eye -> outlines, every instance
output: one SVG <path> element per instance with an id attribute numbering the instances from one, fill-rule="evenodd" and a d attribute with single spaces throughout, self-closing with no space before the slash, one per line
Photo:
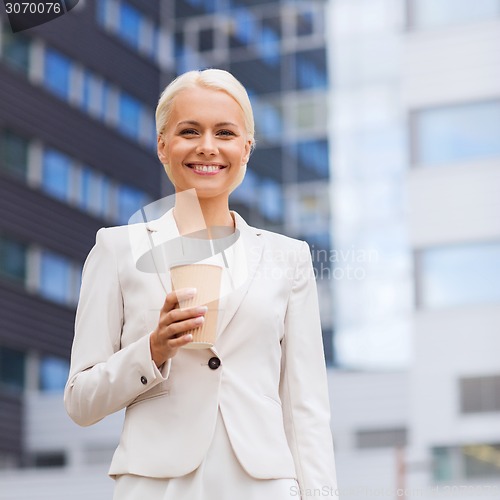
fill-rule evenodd
<path id="1" fill-rule="evenodd" d="M 218 137 L 219 136 L 226 137 L 232 137 L 236 136 L 236 135 L 233 131 L 225 129 L 217 132 Z"/>
<path id="2" fill-rule="evenodd" d="M 180 135 L 184 136 L 188 136 L 197 135 L 198 133 L 198 131 L 194 129 L 184 129 L 180 131 Z"/>

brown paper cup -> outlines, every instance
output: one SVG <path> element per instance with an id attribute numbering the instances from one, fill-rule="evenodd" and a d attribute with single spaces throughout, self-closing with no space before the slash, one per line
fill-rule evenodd
<path id="1" fill-rule="evenodd" d="M 219 300 L 222 272 L 222 267 L 208 264 L 190 264 L 186 265 L 173 266 L 170 270 L 173 291 L 184 288 L 197 288 L 197 293 L 193 298 L 180 301 L 179 306 L 183 309 L 202 305 L 206 305 L 208 309 L 205 315 L 205 320 L 201 326 L 186 332 L 193 334 L 193 341 L 182 348 L 193 349 L 202 349 L 212 347 L 215 343 L 217 332 Z"/>

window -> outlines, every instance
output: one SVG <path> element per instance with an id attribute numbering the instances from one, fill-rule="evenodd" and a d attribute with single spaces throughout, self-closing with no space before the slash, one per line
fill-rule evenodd
<path id="1" fill-rule="evenodd" d="M 281 186 L 276 182 L 270 179 L 266 179 L 259 185 L 259 204 L 261 212 L 267 219 L 274 221 L 278 221 L 282 220 L 283 208 L 283 203 Z"/>
<path id="2" fill-rule="evenodd" d="M 460 379 L 460 390 L 461 412 L 467 414 L 473 413 L 496 412 L 500 412 L 500 375 L 486 376 L 469 377 Z"/>
<path id="3" fill-rule="evenodd" d="M 119 16 L 118 35 L 131 46 L 137 50 L 139 46 L 142 16 L 138 10 L 125 2 L 121 2 L 119 9 Z"/>
<path id="4" fill-rule="evenodd" d="M 277 65 L 280 60 L 280 38 L 277 32 L 272 28 L 267 26 L 263 26 L 260 33 L 260 38 L 258 46 L 258 49 L 264 61 L 268 64 L 273 65 Z"/>
<path id="5" fill-rule="evenodd" d="M 275 105 L 269 102 L 262 100 L 254 99 L 253 107 L 254 107 L 255 120 L 258 125 L 258 140 L 262 139 L 267 142 L 272 141 L 278 141 L 283 135 L 283 123 L 279 108 Z"/>
<path id="6" fill-rule="evenodd" d="M 425 308 L 436 308 L 469 304 L 489 303 L 500 301 L 500 243 L 484 243 L 430 248 L 422 251 L 417 256 L 417 267 L 419 288 L 417 294 L 419 305 Z"/>
<path id="7" fill-rule="evenodd" d="M 298 53 L 296 57 L 296 62 L 295 66 L 296 70 L 295 79 L 297 89 L 327 89 L 326 53 L 324 49 L 319 49 L 311 51 Z"/>
<path id="8" fill-rule="evenodd" d="M 477 479 L 489 479 L 498 480 L 500 477 L 500 444 L 496 443 L 492 444 L 486 443 L 461 446 L 446 446 L 434 447 L 432 450 L 432 467 L 434 480 L 438 482 L 449 482 L 464 479 L 472 480 Z"/>
<path id="9" fill-rule="evenodd" d="M 356 432 L 356 444 L 357 448 L 370 448 L 393 447 L 401 447 L 406 445 L 407 441 L 407 432 L 406 428 L 392 428 L 388 429 L 361 430 Z"/>
<path id="10" fill-rule="evenodd" d="M 198 34 L 199 40 L 198 42 L 199 50 L 203 52 L 206 51 L 212 51 L 215 47 L 215 34 L 214 29 L 210 28 L 206 29 L 201 29 Z"/>
<path id="11" fill-rule="evenodd" d="M 235 27 L 235 34 L 236 38 L 241 44 L 248 45 L 254 43 L 258 35 L 258 23 L 256 17 L 251 11 L 244 7 L 240 7 L 233 14 L 236 26 Z"/>
<path id="12" fill-rule="evenodd" d="M 0 136 L 0 168 L 8 171 L 22 178 L 26 177 L 28 165 L 28 159 L 29 141 L 8 130 L 3 130 Z"/>
<path id="13" fill-rule="evenodd" d="M 441 26 L 484 21 L 490 19 L 500 16 L 500 0 L 409 0 L 411 15 L 410 24 L 416 28 L 432 28 Z"/>
<path id="14" fill-rule="evenodd" d="M 326 178 L 329 174 L 329 161 L 328 142 L 325 140 L 317 140 L 315 141 L 311 141 L 299 142 L 297 145 L 297 150 L 299 161 L 301 162 L 305 169 L 313 169 L 319 175 Z M 304 169 L 300 168 L 299 170 L 299 174 Z"/>
<path id="15" fill-rule="evenodd" d="M 438 165 L 462 161 L 467 161 L 500 156 L 500 101 L 473 103 L 422 110 L 415 113 L 413 122 L 414 128 L 415 160 L 418 165 Z"/>
<path id="16" fill-rule="evenodd" d="M 118 128 L 123 134 L 133 138 L 138 138 L 141 112 L 141 106 L 140 102 L 129 95 L 122 92 L 120 95 L 119 104 L 119 117 Z"/>
<path id="17" fill-rule="evenodd" d="M 121 224 L 127 224 L 131 216 L 142 207 L 148 203 L 143 192 L 129 186 L 125 186 L 121 185 L 118 190 L 118 222 Z"/>
<path id="18" fill-rule="evenodd" d="M 76 303 L 78 294 L 79 282 L 75 266 L 69 259 L 61 255 L 52 252 L 48 250 L 43 250 L 41 254 L 40 265 L 39 293 L 44 297 L 60 304 L 67 305 L 72 305 Z"/>
<path id="19" fill-rule="evenodd" d="M 39 452 L 35 453 L 31 456 L 31 460 L 33 467 L 40 468 L 44 468 L 63 467 L 67 464 L 66 456 L 64 451 L 49 451 L 45 452 Z"/>
<path id="20" fill-rule="evenodd" d="M 70 198 L 70 187 L 71 165 L 71 161 L 69 157 L 53 149 L 44 150 L 42 168 L 42 189 L 53 197 L 67 202 Z"/>
<path id="21" fill-rule="evenodd" d="M 69 364 L 67 360 L 51 356 L 46 356 L 41 359 L 39 369 L 39 376 L 40 390 L 44 392 L 52 392 L 54 391 L 59 392 L 64 390 L 69 371 Z"/>
<path id="22" fill-rule="evenodd" d="M 52 49 L 47 49 L 45 55 L 44 84 L 48 89 L 59 97 L 65 100 L 69 100 L 70 92 L 71 74 L 72 64 L 69 58 Z"/>
<path id="23" fill-rule="evenodd" d="M 2 42 L 1 53 L 4 60 L 10 67 L 23 73 L 27 76 L 29 72 L 30 63 L 30 50 L 31 44 L 30 39 L 21 34 L 17 33 L 16 34 L 10 33 L 8 27 L 1 30 Z"/>
<path id="24" fill-rule="evenodd" d="M 297 36 L 301 37 L 302 36 L 308 36 L 314 34 L 314 15 L 313 11 L 309 10 L 303 10 L 297 12 L 296 22 Z"/>
<path id="25" fill-rule="evenodd" d="M 0 277 L 9 279 L 20 284 L 24 284 L 26 276 L 26 263 L 27 247 L 26 245 L 15 240 L 0 234 Z"/>
<path id="26" fill-rule="evenodd" d="M 25 353 L 16 349 L 12 349 L 4 346 L 0 346 L 0 387 L 10 390 L 17 391 L 22 391 L 25 385 L 25 369 L 26 357 Z"/>

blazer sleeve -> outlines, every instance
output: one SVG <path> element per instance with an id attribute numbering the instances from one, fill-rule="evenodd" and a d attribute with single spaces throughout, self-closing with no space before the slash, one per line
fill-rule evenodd
<path id="1" fill-rule="evenodd" d="M 99 230 L 96 237 L 96 243 L 89 254 L 83 268 L 81 288 L 75 323 L 75 334 L 72 348 L 70 372 L 64 393 L 64 404 L 69 416 L 78 424 L 84 426 L 94 424 L 106 416 L 125 407 L 138 396 L 166 379 L 170 366 L 168 362 L 163 369 L 165 376 L 158 370 L 151 357 L 149 341 L 149 334 L 121 349 L 121 334 L 124 317 L 123 308 L 123 293 L 120 283 L 118 268 L 113 242 L 120 239 L 115 228 Z"/>
<path id="2" fill-rule="evenodd" d="M 285 331 L 282 343 L 282 368 L 280 386 L 280 394 L 283 410 L 285 430 L 294 461 L 302 499 L 315 498 L 314 494 L 320 491 L 323 497 L 336 498 L 337 487 L 332 436 L 330 426 L 330 410 L 317 291 L 308 243 L 301 242 L 285 319 Z"/>

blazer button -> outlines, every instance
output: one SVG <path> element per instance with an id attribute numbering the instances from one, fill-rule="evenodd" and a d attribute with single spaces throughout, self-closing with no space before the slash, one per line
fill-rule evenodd
<path id="1" fill-rule="evenodd" d="M 221 360 L 217 357 L 213 357 L 208 361 L 208 365 L 210 369 L 214 370 L 218 369 L 221 363 Z"/>
<path id="2" fill-rule="evenodd" d="M 147 383 L 148 382 L 146 377 L 145 376 L 141 376 L 140 380 L 143 385 L 146 385 Z"/>

